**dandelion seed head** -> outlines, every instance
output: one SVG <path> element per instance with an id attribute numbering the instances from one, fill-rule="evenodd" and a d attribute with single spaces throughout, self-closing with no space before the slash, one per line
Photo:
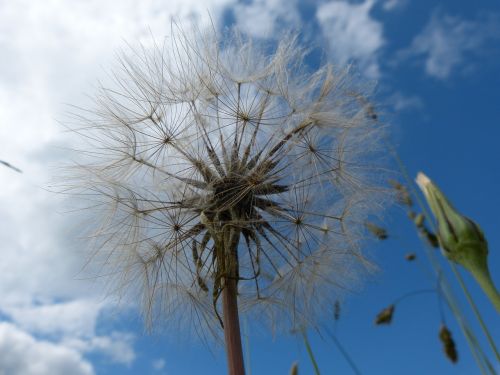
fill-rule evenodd
<path id="1" fill-rule="evenodd" d="M 95 100 L 95 108 L 77 115 L 77 132 L 84 143 L 71 179 L 78 192 L 90 200 L 89 211 L 94 225 L 93 246 L 104 270 L 111 267 L 113 276 L 124 293 L 135 292 L 142 297 L 145 316 L 151 326 L 167 323 L 189 326 L 200 335 L 218 332 L 217 318 L 222 277 L 238 279 L 239 304 L 243 312 L 269 318 L 271 324 L 285 321 L 290 326 L 313 324 L 343 290 L 352 290 L 360 268 L 370 267 L 360 250 L 365 218 L 380 209 L 381 190 L 373 183 L 383 170 L 375 166 L 383 127 L 368 116 L 367 92 L 348 68 L 340 70 L 327 65 L 312 72 L 304 63 L 305 52 L 293 36 L 272 49 L 230 30 L 222 41 L 215 31 L 190 33 L 174 26 L 172 36 L 150 48 L 141 47 L 121 56 L 118 69 L 113 73 L 114 86 L 100 88 Z"/>

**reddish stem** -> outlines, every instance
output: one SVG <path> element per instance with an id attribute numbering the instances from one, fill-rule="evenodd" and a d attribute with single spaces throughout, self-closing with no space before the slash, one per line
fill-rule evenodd
<path id="1" fill-rule="evenodd" d="M 223 315 L 224 333 L 229 375 L 245 375 L 241 337 L 239 319 L 237 300 L 237 287 L 236 280 L 232 279 L 226 279 L 222 293 Z"/>

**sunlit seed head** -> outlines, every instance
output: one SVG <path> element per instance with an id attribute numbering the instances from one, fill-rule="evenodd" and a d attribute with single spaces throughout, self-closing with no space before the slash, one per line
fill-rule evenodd
<path id="1" fill-rule="evenodd" d="M 87 143 L 81 152 L 73 183 L 85 194 L 90 191 L 100 205 L 90 207 L 96 226 L 95 245 L 106 266 L 114 268 L 123 292 L 134 290 L 142 296 L 146 316 L 152 325 L 162 321 L 188 325 L 201 335 L 219 332 L 218 320 L 220 280 L 231 273 L 238 281 L 240 306 L 243 312 L 256 313 L 273 323 L 286 321 L 295 326 L 315 323 L 340 291 L 353 289 L 359 269 L 368 263 L 358 249 L 366 216 L 380 209 L 380 189 L 372 183 L 382 172 L 373 165 L 382 150 L 378 145 L 383 130 L 380 124 L 370 120 L 368 95 L 347 68 L 339 71 L 328 65 L 311 72 L 304 62 L 305 53 L 294 37 L 279 43 L 273 51 L 235 31 L 221 37 L 216 32 L 190 33 L 174 28 L 173 35 L 151 50 L 143 48 L 123 56 L 113 85 L 101 88 L 96 99 L 96 109 L 78 117 L 80 121 L 78 132 Z"/>

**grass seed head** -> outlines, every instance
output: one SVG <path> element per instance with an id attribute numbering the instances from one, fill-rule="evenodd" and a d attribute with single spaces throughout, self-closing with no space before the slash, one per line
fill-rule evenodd
<path id="1" fill-rule="evenodd" d="M 455 343 L 449 330 L 445 325 L 442 325 L 439 332 L 439 338 L 443 345 L 443 352 L 444 350 L 446 356 L 451 362 L 456 363 L 458 360 L 458 353 L 456 349 Z"/>
<path id="2" fill-rule="evenodd" d="M 395 306 L 391 305 L 386 308 L 385 308 L 376 316 L 375 323 L 377 325 L 387 324 L 388 326 L 391 322 L 393 317 Z"/>

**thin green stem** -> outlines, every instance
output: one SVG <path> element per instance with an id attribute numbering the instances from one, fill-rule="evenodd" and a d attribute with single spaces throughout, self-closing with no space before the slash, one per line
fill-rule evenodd
<path id="1" fill-rule="evenodd" d="M 395 305 L 399 303 L 403 300 L 407 298 L 422 294 L 435 293 L 436 293 L 436 290 L 434 289 L 421 289 L 423 290 L 419 290 L 407 293 L 397 298 L 392 304 L 393 304 Z"/>
<path id="2" fill-rule="evenodd" d="M 251 375 L 250 348 L 250 343 L 248 331 L 248 322 L 246 318 L 243 318 L 243 332 L 245 344 L 245 363 L 246 371 L 247 375 Z"/>
<path id="3" fill-rule="evenodd" d="M 446 277 L 442 277 L 441 289 L 448 305 L 452 311 L 467 341 L 474 358 L 482 374 L 485 374 L 484 363 L 490 368 L 492 368 L 476 338 L 460 309 Z M 408 172 L 405 166 L 394 147 L 386 140 L 386 144 L 394 158 L 411 192 L 415 198 L 418 205 L 424 214 L 427 221 L 431 226 L 431 229 L 435 232 L 435 228 L 430 213 L 414 187 L 413 181 L 410 177 Z M 425 246 L 425 249 L 433 270 L 437 277 L 443 276 L 442 268 L 435 256 L 433 250 Z M 472 306 L 471 302 L 472 298 L 467 302 Z"/>
<path id="4" fill-rule="evenodd" d="M 328 328 L 324 327 L 325 332 L 327 333 L 329 337 L 333 340 L 335 344 L 342 354 L 350 366 L 353 371 L 356 375 L 362 375 L 361 371 L 360 371 L 353 360 L 337 338 L 336 337 Z"/>
<path id="5" fill-rule="evenodd" d="M 456 277 L 459 282 L 462 289 L 477 318 L 482 329 L 498 361 L 500 361 L 500 356 L 499 352 L 491 335 L 481 315 L 464 282 L 462 277 L 454 264 L 450 262 L 451 267 Z"/>
<path id="6" fill-rule="evenodd" d="M 490 274 L 488 268 L 481 271 L 472 268 L 471 272 L 474 277 L 485 293 L 500 315 L 500 295 L 493 282 Z"/>
<path id="7" fill-rule="evenodd" d="M 305 329 L 301 329 L 301 333 L 310 359 L 312 364 L 313 364 L 314 370 L 316 375 L 320 375 L 320 370 L 311 347 L 310 343 L 308 339 L 307 334 Z"/>

